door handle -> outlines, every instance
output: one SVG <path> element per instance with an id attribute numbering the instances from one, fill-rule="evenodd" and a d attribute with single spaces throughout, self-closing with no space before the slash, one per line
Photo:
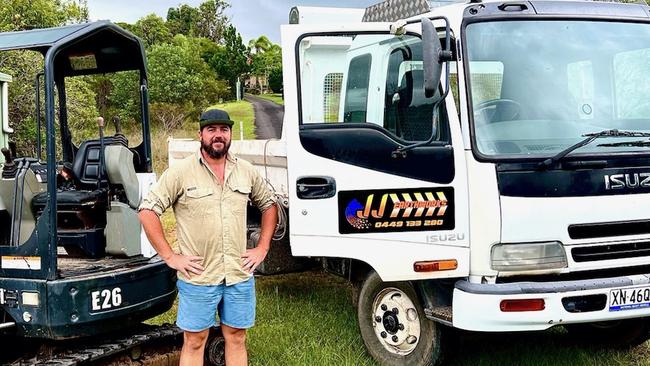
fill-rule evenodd
<path id="1" fill-rule="evenodd" d="M 326 176 L 309 176 L 307 177 L 300 177 L 297 181 L 297 196 L 301 199 L 322 199 L 334 197 L 336 193 L 336 184 L 334 178 Z"/>

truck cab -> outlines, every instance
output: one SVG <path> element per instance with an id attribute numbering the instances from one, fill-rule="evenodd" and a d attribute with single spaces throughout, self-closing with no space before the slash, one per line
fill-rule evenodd
<path id="1" fill-rule="evenodd" d="M 611 343 L 639 344 L 648 338 L 650 308 L 650 119 L 648 67 L 650 59 L 650 10 L 646 5 L 592 2 L 504 1 L 441 3 L 390 0 L 367 9 L 356 21 L 300 23 L 299 9 L 292 17 L 298 23 L 282 27 L 285 103 L 283 141 L 286 145 L 291 250 L 297 256 L 324 257 L 328 267 L 353 280 L 358 287 L 359 327 L 369 353 L 384 365 L 438 363 L 446 327 L 477 331 L 533 331 L 559 326 Z M 432 62 L 444 69 L 434 88 L 428 87 Z M 436 37 L 426 38 L 423 32 L 428 21 L 435 27 Z"/>

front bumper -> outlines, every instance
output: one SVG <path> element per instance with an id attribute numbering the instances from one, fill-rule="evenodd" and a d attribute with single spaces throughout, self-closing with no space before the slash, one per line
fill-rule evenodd
<path id="1" fill-rule="evenodd" d="M 650 317 L 650 307 L 627 310 L 609 311 L 610 290 L 621 288 L 633 288 L 650 284 L 650 274 L 640 275 L 573 281 L 543 282 L 527 282 L 496 284 L 475 284 L 464 280 L 456 282 L 453 297 L 453 326 L 462 329 L 474 331 L 525 331 L 544 330 L 557 325 L 596 322 L 644 317 Z M 561 300 L 572 297 L 583 297 L 590 295 L 605 295 L 607 299 L 604 309 L 582 312 L 568 311 Z M 538 311 L 502 312 L 500 306 L 502 300 L 545 299 L 545 309 Z"/>

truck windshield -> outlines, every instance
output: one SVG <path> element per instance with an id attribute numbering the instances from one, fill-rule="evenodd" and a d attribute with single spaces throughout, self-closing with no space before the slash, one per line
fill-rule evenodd
<path id="1" fill-rule="evenodd" d="M 643 132 L 650 132 L 650 26 L 645 24 L 587 21 L 526 21 L 475 22 L 466 29 L 468 75 L 476 143 L 479 153 L 490 158 L 513 157 L 549 157 L 584 139 L 583 135 L 597 131 L 612 129 Z M 650 153 L 648 138 L 631 136 L 627 139 L 605 137 L 576 150 L 576 154 L 602 155 L 614 153 L 643 151 Z"/>

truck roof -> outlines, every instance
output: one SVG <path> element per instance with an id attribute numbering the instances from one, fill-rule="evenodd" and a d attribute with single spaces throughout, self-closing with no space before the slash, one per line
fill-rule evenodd
<path id="1" fill-rule="evenodd" d="M 445 15 L 457 18 L 458 9 L 463 9 L 472 5 L 485 4 L 487 9 L 482 15 L 504 13 L 496 4 L 514 3 L 530 5 L 529 14 L 550 15 L 570 15 L 620 17 L 650 18 L 650 8 L 644 3 L 627 3 L 621 0 L 558 0 L 528 1 L 504 0 L 386 0 L 365 8 L 310 7 L 300 6 L 292 8 L 290 14 L 290 24 L 331 24 L 369 22 L 392 22 L 402 19 L 412 19 L 424 16 Z M 514 15 L 519 12 L 513 11 L 508 11 Z"/>

